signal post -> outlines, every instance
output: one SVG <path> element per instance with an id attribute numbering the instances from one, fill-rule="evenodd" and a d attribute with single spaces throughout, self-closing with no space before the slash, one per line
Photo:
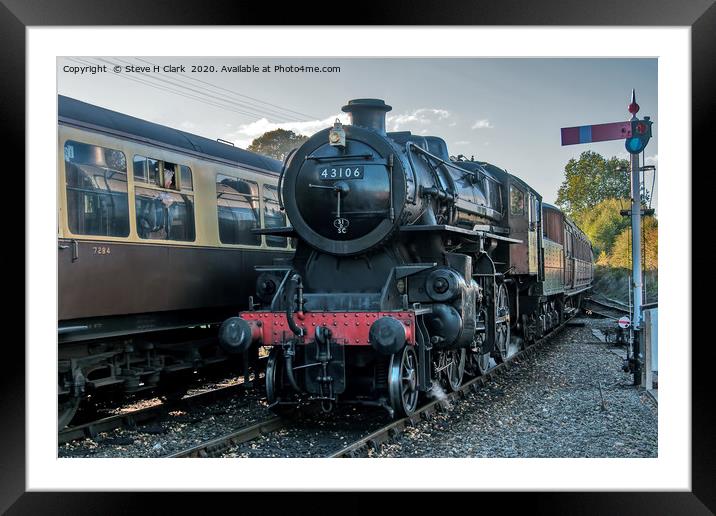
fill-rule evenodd
<path id="1" fill-rule="evenodd" d="M 578 144 L 621 139 L 625 139 L 625 146 L 630 155 L 631 183 L 631 194 L 632 264 L 633 318 L 632 324 L 633 332 L 632 358 L 629 362 L 629 369 L 634 373 L 634 385 L 640 385 L 643 356 L 641 347 L 643 319 L 642 309 L 643 305 L 642 293 L 643 283 L 641 264 L 641 188 L 639 154 L 643 151 L 652 135 L 650 116 L 639 120 L 636 115 L 640 107 L 636 102 L 635 93 L 633 89 L 628 111 L 632 116 L 628 122 L 620 122 L 565 128 L 561 128 L 562 145 Z"/>

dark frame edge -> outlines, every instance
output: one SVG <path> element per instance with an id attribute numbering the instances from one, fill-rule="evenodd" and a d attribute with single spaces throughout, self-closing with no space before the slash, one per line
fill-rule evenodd
<path id="1" fill-rule="evenodd" d="M 24 346 L 19 345 L 19 338 L 8 339 L 15 344 L 3 347 L 3 361 L 13 367 L 4 367 L 0 380 L 2 387 L 0 391 L 1 439 L 3 443 L 2 460 L 3 465 L 0 469 L 0 514 L 24 493 L 26 484 L 25 443 L 25 359 Z M 16 149 L 13 159 L 13 167 L 17 171 L 22 171 L 22 183 L 13 187 L 18 189 L 15 195 L 24 207 L 25 189 L 25 65 L 26 58 L 25 24 L 1 2 L 0 5 L 0 72 L 3 81 L 0 97 L 0 118 L 4 130 L 3 139 L 7 149 Z M 21 263 L 18 270 L 27 271 L 25 267 L 25 220 L 23 215 L 23 225 L 17 224 L 12 235 L 5 241 L 14 241 L 14 257 L 20 257 Z M 22 292 L 15 290 L 17 296 L 12 304 L 15 310 L 25 306 L 24 286 Z M 21 325 L 22 342 L 25 343 L 25 324 Z M 14 207 L 15 213 L 25 213 L 18 207 Z M 24 317 L 18 314 L 15 319 L 25 321 Z"/>
<path id="2" fill-rule="evenodd" d="M 712 375 L 712 365 L 716 359 L 713 346 L 703 345 L 708 341 L 702 340 L 697 350 L 693 321 L 707 321 L 709 316 L 707 303 L 699 303 L 696 295 L 699 289 L 693 287 L 693 271 L 703 271 L 711 265 L 704 253 L 693 253 L 693 237 L 710 230 L 704 227 L 697 233 L 695 223 L 702 224 L 713 217 L 704 206 L 705 197 L 694 197 L 697 176 L 694 171 L 705 172 L 712 163 L 711 151 L 712 147 L 711 127 L 716 113 L 716 70 L 714 66 L 716 59 L 716 4 L 712 4 L 692 25 L 691 38 L 692 66 L 692 164 L 691 185 L 692 201 L 691 206 L 692 234 L 692 275 L 688 280 L 692 287 L 692 312 L 691 331 L 692 365 L 692 457 L 691 470 L 692 492 L 712 513 L 716 513 L 716 492 L 713 488 L 716 483 L 716 439 L 714 435 L 712 420 L 712 410 L 707 409 L 713 404 L 711 379 Z"/>
<path id="3" fill-rule="evenodd" d="M 612 493 L 607 501 L 606 493 L 536 493 L 528 496 L 553 502 L 551 513 L 578 508 L 588 515 L 610 510 L 623 512 L 631 508 L 640 512 L 648 509 L 655 514 L 679 513 L 696 514 L 713 514 L 716 509 L 716 495 L 712 490 L 715 480 L 714 437 L 708 415 L 695 409 L 710 407 L 708 380 L 711 374 L 707 368 L 713 361 L 713 348 L 699 350 L 699 360 L 693 361 L 692 456 L 692 493 Z M 2 380 L 4 396 L 0 396 L 0 413 L 6 416 L 3 424 L 13 435 L 2 435 L 11 445 L 4 448 L 0 472 L 0 513 L 24 514 L 52 508 L 60 513 L 73 509 L 80 515 L 107 505 L 100 503 L 101 499 L 112 502 L 113 512 L 128 508 L 139 509 L 149 495 L 142 494 L 129 497 L 120 493 L 26 493 L 25 432 L 25 357 L 23 348 L 11 352 L 22 368 L 6 368 Z M 692 156 L 693 170 L 707 166 L 706 154 L 711 142 L 707 141 L 708 125 L 714 114 L 714 95 L 716 80 L 713 64 L 716 60 L 716 5 L 712 4 L 698 15 L 692 11 L 692 100 Z M 7 131 L 5 142 L 9 148 L 25 149 L 25 61 L 26 55 L 25 26 L 27 18 L 13 12 L 3 2 L 0 6 L 0 41 L 3 50 L 0 56 L 0 68 L 3 72 L 4 85 L 0 105 L 0 116 Z M 708 270 L 707 253 L 692 256 L 693 270 Z M 25 170 L 25 154 L 17 152 L 13 166 Z M 694 301 L 694 313 L 706 316 Z M 186 496 L 177 496 L 180 503 L 186 502 Z M 677 24 L 665 18 L 661 24 Z M 23 244 L 22 259 L 25 272 L 25 253 Z M 20 241 L 25 242 L 25 224 Z M 291 495 L 303 500 L 300 492 Z M 100 23 L 109 23 L 107 17 Z M 692 221 L 698 219 L 693 212 Z"/>

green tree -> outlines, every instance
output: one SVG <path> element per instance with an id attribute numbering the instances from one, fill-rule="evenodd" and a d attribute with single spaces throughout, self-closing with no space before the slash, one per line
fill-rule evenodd
<path id="1" fill-rule="evenodd" d="M 630 224 L 630 219 L 621 215 L 619 210 L 629 207 L 630 203 L 629 199 L 618 199 L 610 198 L 600 202 L 591 209 L 580 212 L 575 220 L 578 225 L 588 236 L 592 242 L 595 255 L 599 256 L 603 253 L 607 256 L 611 251 L 616 239 Z"/>
<path id="2" fill-rule="evenodd" d="M 247 150 L 275 158 L 282 161 L 288 153 L 294 148 L 298 147 L 309 138 L 306 136 L 297 134 L 292 131 L 279 128 L 275 130 L 267 132 L 252 141 Z"/>
<path id="3" fill-rule="evenodd" d="M 584 213 L 606 199 L 630 198 L 630 178 L 627 172 L 629 164 L 628 160 L 615 157 L 606 159 L 601 155 L 592 151 L 586 151 L 581 154 L 579 160 L 571 158 L 565 167 L 565 178 L 559 189 L 556 204 L 566 213 L 575 220 L 579 220 Z M 624 170 L 618 171 L 619 166 Z"/>
<path id="4" fill-rule="evenodd" d="M 658 222 L 656 218 L 652 217 L 644 217 L 642 225 L 642 250 L 645 270 L 656 270 L 658 267 Z M 611 267 L 626 268 L 631 268 L 631 232 L 629 227 L 621 232 L 615 241 L 611 255 L 601 264 L 607 265 Z"/>

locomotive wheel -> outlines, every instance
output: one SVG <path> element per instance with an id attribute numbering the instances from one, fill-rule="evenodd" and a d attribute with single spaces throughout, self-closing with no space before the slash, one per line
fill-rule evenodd
<path id="1" fill-rule="evenodd" d="M 464 348 L 459 350 L 452 350 L 448 353 L 448 357 L 450 363 L 445 370 L 446 377 L 448 385 L 451 391 L 457 391 L 462 384 L 465 370 L 466 358 L 466 352 Z"/>
<path id="2" fill-rule="evenodd" d="M 58 398 L 58 430 L 61 430 L 67 426 L 72 420 L 77 412 L 80 402 L 80 396 L 67 395 Z"/>
<path id="3" fill-rule="evenodd" d="M 522 321 L 521 325 L 522 329 L 522 334 L 524 341 L 525 347 L 532 345 L 535 342 L 533 333 L 530 329 L 530 323 L 532 322 L 526 314 L 522 314 Z"/>
<path id="4" fill-rule="evenodd" d="M 565 316 L 565 311 L 569 311 L 572 312 L 574 305 L 573 299 L 572 297 L 568 297 L 564 302 L 562 306 L 562 322 L 563 322 L 567 319 L 577 314 L 577 312 L 573 312 L 570 316 Z"/>
<path id="5" fill-rule="evenodd" d="M 282 353 L 280 348 L 274 347 L 271 351 L 267 360 L 265 376 L 266 384 L 266 394 L 268 403 L 274 413 L 282 417 L 287 417 L 294 413 L 295 409 L 293 405 L 283 405 L 276 403 L 284 400 L 287 390 L 285 383 L 284 366 Z"/>
<path id="6" fill-rule="evenodd" d="M 510 347 L 510 322 L 509 317 L 510 313 L 509 304 L 509 299 L 507 289 L 503 283 L 498 288 L 496 304 L 497 319 L 495 327 L 495 347 L 498 353 L 495 358 L 499 362 L 503 362 L 512 355 Z"/>
<path id="7" fill-rule="evenodd" d="M 491 367 L 491 353 L 481 353 L 477 352 L 472 352 L 471 354 L 472 368 L 475 376 L 485 375 Z"/>
<path id="8" fill-rule="evenodd" d="M 408 345 L 401 351 L 392 355 L 389 368 L 388 385 L 389 391 L 390 403 L 396 417 L 403 417 L 411 415 L 415 410 L 417 406 L 419 396 L 418 383 L 418 363 L 416 353 L 412 346 Z"/>

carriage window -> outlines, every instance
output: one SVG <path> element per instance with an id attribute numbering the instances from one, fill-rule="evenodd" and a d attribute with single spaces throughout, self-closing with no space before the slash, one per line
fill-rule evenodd
<path id="1" fill-rule="evenodd" d="M 140 238 L 147 239 L 172 240 L 177 241 L 195 241 L 194 209 L 194 197 L 184 192 L 180 193 L 165 189 L 146 188 L 137 186 L 135 190 L 135 200 L 137 231 Z"/>
<path id="2" fill-rule="evenodd" d="M 259 227 L 259 196 L 257 183 L 223 175 L 217 175 L 216 181 L 219 231 L 220 241 L 226 244 L 239 244 L 261 246 L 261 236 L 254 234 L 251 230 Z"/>
<path id="3" fill-rule="evenodd" d="M 193 187 L 191 171 L 189 167 L 173 163 L 135 155 L 133 160 L 134 176 L 135 181 L 149 184 L 163 188 L 174 190 L 179 190 L 180 185 L 182 190 L 192 191 Z"/>
<path id="4" fill-rule="evenodd" d="M 193 185 L 192 174 L 191 170 L 188 166 L 180 165 L 180 185 L 182 190 L 193 191 Z"/>
<path id="5" fill-rule="evenodd" d="M 286 216 L 280 209 L 278 201 L 278 194 L 277 187 L 270 185 L 264 185 L 264 224 L 266 228 L 286 227 Z M 266 242 L 269 247 L 280 247 L 285 248 L 287 245 L 287 238 L 278 236 L 266 235 Z"/>
<path id="6" fill-rule="evenodd" d="M 159 186 L 161 185 L 161 176 L 160 161 L 153 159 L 135 155 L 133 160 L 134 176 L 135 181 L 153 184 Z"/>
<path id="7" fill-rule="evenodd" d="M 510 188 L 510 211 L 512 215 L 524 215 L 525 210 L 524 201 L 524 193 L 516 187 L 512 186 Z"/>
<path id="8" fill-rule="evenodd" d="M 68 224 L 71 232 L 78 235 L 93 235 L 125 237 L 129 235 L 129 221 L 127 183 L 127 167 L 125 155 L 120 151 L 68 140 L 64 147 L 65 172 L 66 176 Z"/>

